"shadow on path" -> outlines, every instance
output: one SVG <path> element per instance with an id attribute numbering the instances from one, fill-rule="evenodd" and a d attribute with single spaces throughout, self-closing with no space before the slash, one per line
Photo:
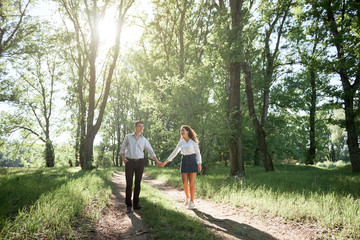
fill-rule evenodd
<path id="1" fill-rule="evenodd" d="M 195 209 L 194 212 L 198 217 L 202 219 L 209 228 L 213 228 L 217 231 L 221 231 L 234 237 L 239 238 L 245 240 L 259 240 L 257 239 L 266 240 L 275 240 L 278 239 L 249 225 L 242 223 L 237 222 L 229 219 L 221 219 L 215 218 L 209 214 Z"/>
<path id="2" fill-rule="evenodd" d="M 96 230 L 93 236 L 90 236 L 91 239 L 103 240 L 116 239 L 138 239 L 136 240 L 152 239 L 152 238 L 143 222 L 142 215 L 140 211 L 134 211 L 130 213 L 126 214 L 125 195 L 124 197 L 126 184 L 125 183 L 125 173 L 123 172 L 115 171 L 112 179 L 113 185 L 112 191 L 112 195 L 108 203 L 107 207 L 103 209 L 100 218 L 96 224 L 95 228 Z"/>

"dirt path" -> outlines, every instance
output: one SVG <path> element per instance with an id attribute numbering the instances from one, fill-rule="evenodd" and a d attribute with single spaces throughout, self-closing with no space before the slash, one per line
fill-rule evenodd
<path id="1" fill-rule="evenodd" d="M 192 211 L 187 209 L 183 204 L 184 194 L 182 189 L 177 189 L 159 180 L 144 176 L 143 181 L 162 190 L 165 195 L 172 199 L 177 203 L 174 207 L 179 210 L 198 218 L 203 221 L 214 234 L 224 239 L 263 240 L 283 239 L 289 240 L 316 239 L 316 231 L 310 226 L 306 226 L 302 224 L 287 223 L 279 218 L 269 217 L 262 218 L 249 213 L 243 209 L 239 208 L 234 208 L 225 204 L 221 204 L 199 198 L 195 199 L 196 210 Z"/>
<path id="2" fill-rule="evenodd" d="M 148 232 L 148 228 L 144 224 L 142 220 L 142 216 L 141 211 L 134 211 L 130 213 L 126 213 L 125 196 L 125 189 L 126 185 L 125 178 L 125 173 L 116 171 L 112 179 L 115 187 L 111 197 L 108 203 L 107 207 L 102 210 L 100 218 L 96 225 L 96 230 L 90 238 L 91 239 L 105 240 L 124 239 L 134 239 L 139 240 L 152 239 L 150 234 Z"/>
<path id="3" fill-rule="evenodd" d="M 147 183 L 159 189 L 168 197 L 174 200 L 174 208 L 178 210 L 200 219 L 209 229 L 213 233 L 223 239 L 263 240 L 284 239 L 289 240 L 316 239 L 316 232 L 313 227 L 302 224 L 286 223 L 279 218 L 269 217 L 259 217 L 251 214 L 240 208 L 235 208 L 222 204 L 216 203 L 203 199 L 195 199 L 196 210 L 192 211 L 187 209 L 182 203 L 184 195 L 183 190 L 175 188 L 163 182 L 144 175 L 143 182 Z M 107 207 L 102 212 L 102 214 L 96 226 L 96 233 L 94 233 L 94 239 L 152 239 L 152 237 L 148 232 L 147 227 L 143 224 L 141 212 L 134 212 L 126 214 L 126 207 L 124 203 L 125 185 L 125 176 L 124 172 L 115 172 L 113 180 L 116 187 Z"/>

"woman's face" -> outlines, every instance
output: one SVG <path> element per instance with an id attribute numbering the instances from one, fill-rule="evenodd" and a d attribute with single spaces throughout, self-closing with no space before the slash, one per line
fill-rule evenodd
<path id="1" fill-rule="evenodd" d="M 180 133 L 183 138 L 187 138 L 188 136 L 188 131 L 183 127 L 181 127 L 180 132 Z"/>

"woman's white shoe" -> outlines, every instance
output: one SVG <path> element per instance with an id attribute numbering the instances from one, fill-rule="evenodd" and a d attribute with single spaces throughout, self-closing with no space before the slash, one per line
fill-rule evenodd
<path id="1" fill-rule="evenodd" d="M 193 202 L 191 200 L 188 207 L 188 209 L 192 210 L 195 209 L 195 206 Z"/>
<path id="2" fill-rule="evenodd" d="M 188 205 L 190 201 L 190 198 L 185 198 L 184 205 Z"/>

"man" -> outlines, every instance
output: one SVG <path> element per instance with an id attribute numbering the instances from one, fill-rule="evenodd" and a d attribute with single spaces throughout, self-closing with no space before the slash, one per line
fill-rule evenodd
<path id="1" fill-rule="evenodd" d="M 141 186 L 140 186 L 144 168 L 144 150 L 146 150 L 149 154 L 156 162 L 159 167 L 162 166 L 156 156 L 149 142 L 142 134 L 144 129 L 144 125 L 142 121 L 137 121 L 134 126 L 135 132 L 130 134 L 126 135 L 123 141 L 120 152 L 123 161 L 125 165 L 126 187 L 126 197 L 125 202 L 127 206 L 127 213 L 131 213 L 131 206 L 135 211 L 142 208 L 139 204 L 139 197 Z M 135 185 L 134 190 L 133 203 L 131 200 L 132 193 L 133 177 L 135 172 Z"/>

